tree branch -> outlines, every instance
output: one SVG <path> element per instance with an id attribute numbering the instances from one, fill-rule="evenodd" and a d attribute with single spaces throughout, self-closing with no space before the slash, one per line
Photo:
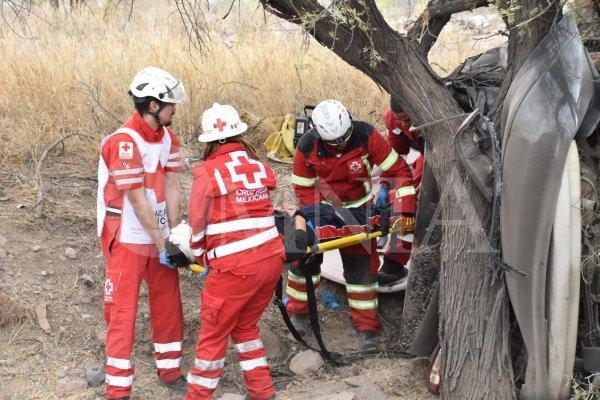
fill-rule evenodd
<path id="1" fill-rule="evenodd" d="M 434 45 L 440 33 L 449 20 L 452 14 L 474 9 L 480 7 L 487 6 L 489 0 L 430 0 L 427 7 L 410 29 L 407 34 L 407 38 L 414 43 L 423 55 L 427 55 L 432 46 Z"/>

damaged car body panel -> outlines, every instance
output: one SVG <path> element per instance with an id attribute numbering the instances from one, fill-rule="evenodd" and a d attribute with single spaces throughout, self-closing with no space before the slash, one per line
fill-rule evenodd
<path id="1" fill-rule="evenodd" d="M 556 213 L 557 201 L 569 148 L 588 111 L 598 112 L 590 109 L 594 95 L 594 80 L 597 73 L 586 52 L 573 19 L 566 15 L 547 35 L 518 72 L 505 99 L 502 119 L 503 135 L 501 217 L 502 256 L 507 263 L 525 271 L 528 277 L 506 273 L 506 280 L 514 310 L 529 357 L 525 382 L 521 390 L 521 398 L 541 400 L 562 398 L 564 390 L 550 378 L 550 366 L 549 319 L 553 311 L 549 307 L 548 268 L 552 231 Z M 579 303 L 579 298 L 564 300 Z"/>

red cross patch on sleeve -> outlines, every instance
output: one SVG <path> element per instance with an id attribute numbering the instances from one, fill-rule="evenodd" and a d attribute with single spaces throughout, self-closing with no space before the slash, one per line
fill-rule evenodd
<path id="1" fill-rule="evenodd" d="M 131 142 L 119 142 L 119 158 L 122 159 L 132 159 L 133 157 L 133 143 Z"/>

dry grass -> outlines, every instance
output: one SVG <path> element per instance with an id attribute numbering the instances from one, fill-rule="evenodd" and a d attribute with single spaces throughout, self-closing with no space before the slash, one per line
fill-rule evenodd
<path id="1" fill-rule="evenodd" d="M 78 132 L 49 155 L 43 168 L 45 183 L 49 190 L 45 203 L 46 214 L 70 221 L 77 219 L 92 222 L 94 215 L 93 204 L 94 182 L 99 140 L 129 116 L 132 108 L 126 92 L 131 77 L 144 66 L 155 65 L 170 71 L 184 82 L 189 100 L 179 108 L 174 127 L 183 141 L 188 155 L 197 151 L 193 140 L 201 113 L 214 102 L 229 103 L 242 110 L 262 118 L 300 111 L 303 105 L 331 97 L 338 98 L 348 106 L 356 117 L 381 125 L 381 114 L 388 101 L 388 96 L 363 74 L 347 65 L 328 50 L 306 40 L 298 29 L 265 14 L 253 4 L 245 5 L 242 10 L 234 10 L 227 20 L 219 19 L 226 12 L 216 5 L 207 14 L 211 40 L 205 53 L 199 53 L 190 43 L 172 2 L 136 1 L 131 18 L 127 18 L 128 8 L 110 0 L 107 6 L 91 6 L 75 12 L 55 11 L 49 8 L 36 9 L 36 17 L 30 16 L 27 20 L 31 38 L 24 38 L 4 28 L 0 40 L 0 72 L 2 90 L 0 96 L 0 190 L 31 209 L 35 208 L 36 198 L 34 176 L 35 167 L 43 151 L 58 138 L 73 132 Z M 437 46 L 431 59 L 446 69 L 457 64 L 468 55 L 479 52 L 483 44 L 473 47 L 450 36 Z M 254 132 L 259 142 L 269 132 Z"/>

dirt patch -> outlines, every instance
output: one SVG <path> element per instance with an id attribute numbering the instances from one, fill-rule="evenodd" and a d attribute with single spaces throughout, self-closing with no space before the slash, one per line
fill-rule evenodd
<path id="1" fill-rule="evenodd" d="M 0 203 L 0 399 L 57 399 L 57 383 L 64 378 L 84 378 L 86 368 L 92 364 L 104 365 L 105 330 L 102 310 L 104 261 L 99 249 L 94 227 L 86 215 L 93 212 L 95 201 L 92 195 L 95 181 L 80 181 L 71 189 L 83 193 L 77 199 L 80 208 L 87 210 L 84 218 L 64 218 L 47 209 L 47 217 L 42 220 L 32 219 L 32 207 L 17 208 L 18 198 Z M 362 359 L 348 314 L 348 307 L 344 287 L 324 280 L 321 289 L 331 291 L 342 304 L 342 308 L 334 311 L 319 306 L 323 337 L 329 349 L 350 356 L 352 364 L 345 367 L 337 367 L 327 364 L 317 373 L 305 376 L 295 376 L 288 369 L 290 359 L 303 348 L 293 340 L 282 320 L 278 309 L 272 305 L 268 307 L 260 323 L 262 330 L 269 332 L 269 347 L 275 349 L 268 355 L 273 377 L 281 398 L 315 399 L 336 387 L 352 390 L 343 380 L 349 377 L 366 376 L 386 398 L 407 400 L 435 398 L 425 392 L 425 386 L 408 362 L 396 353 L 403 294 L 381 295 L 380 312 L 384 328 L 382 339 L 383 353 Z M 177 398 L 158 385 L 154 364 L 148 307 L 147 290 L 142 286 L 137 319 L 134 357 L 136 368 L 133 399 L 148 400 Z M 185 320 L 183 369 L 186 373 L 193 363 L 193 353 L 198 331 L 199 295 L 203 283 L 194 275 L 186 271 L 180 271 Z M 245 393 L 242 376 L 234 350 L 230 347 L 222 379 L 215 395 L 217 399 L 224 393 Z M 274 198 L 277 204 L 293 204 L 295 200 L 289 182 L 289 165 L 273 165 L 280 179 Z M 34 316 L 33 308 L 45 302 L 51 334 L 44 332 Z M 72 395 L 68 399 L 100 399 L 104 397 L 104 387 L 97 387 Z M 182 176 L 183 193 L 189 193 L 190 177 L 185 172 Z M 76 250 L 76 259 L 64 257 L 67 246 Z M 61 202 L 58 192 L 53 192 L 54 202 Z M 88 275 L 92 281 L 81 279 L 82 274 Z M 316 348 L 314 337 L 308 340 Z"/>

